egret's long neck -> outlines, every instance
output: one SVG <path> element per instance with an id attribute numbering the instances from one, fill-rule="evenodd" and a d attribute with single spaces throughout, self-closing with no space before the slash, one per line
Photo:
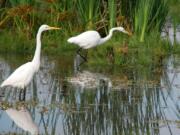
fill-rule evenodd
<path id="1" fill-rule="evenodd" d="M 39 30 L 36 37 L 36 48 L 33 60 L 32 61 L 36 66 L 36 63 L 38 67 L 40 63 L 40 59 L 41 47 L 41 35 L 42 31 Z"/>
<path id="2" fill-rule="evenodd" d="M 113 35 L 113 31 L 118 30 L 117 28 L 111 28 L 108 35 L 106 37 L 102 38 L 101 39 L 99 43 L 99 45 L 104 43 L 109 40 L 112 36 Z"/>

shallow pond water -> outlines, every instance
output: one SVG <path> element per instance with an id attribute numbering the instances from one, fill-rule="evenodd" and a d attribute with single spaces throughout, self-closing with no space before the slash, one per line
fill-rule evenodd
<path id="1" fill-rule="evenodd" d="M 161 36 L 163 39 L 168 39 L 172 45 L 176 43 L 180 43 L 180 25 L 174 26 L 172 22 L 170 20 L 166 22 L 164 28 L 162 29 Z"/>
<path id="2" fill-rule="evenodd" d="M 166 59 L 162 67 L 158 68 L 150 67 L 145 70 L 143 68 L 138 70 L 135 68 L 123 68 L 119 66 L 108 66 L 83 66 L 87 64 L 79 66 L 80 60 L 79 56 L 75 57 L 76 58 L 61 56 L 57 58 L 43 56 L 42 58 L 40 71 L 34 76 L 34 79 L 28 87 L 26 91 L 26 97 L 25 101 L 19 101 L 19 91 L 11 88 L 1 89 L 0 98 L 0 134 L 34 134 L 38 132 L 39 134 L 60 135 L 144 135 L 180 135 L 180 57 L 176 56 L 172 56 Z M 16 68 L 23 63 L 31 59 L 28 57 L 18 56 L 12 55 L 2 55 L 0 58 L 0 82 L 7 78 L 10 73 Z"/>

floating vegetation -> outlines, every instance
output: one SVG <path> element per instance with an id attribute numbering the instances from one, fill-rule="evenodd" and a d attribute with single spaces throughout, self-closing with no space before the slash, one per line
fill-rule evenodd
<path id="1" fill-rule="evenodd" d="M 84 88 L 90 88 L 88 89 L 97 88 L 101 82 L 103 83 L 107 83 L 108 85 L 108 87 L 112 87 L 112 84 L 109 78 L 105 77 L 105 76 L 98 73 L 92 73 L 88 71 L 84 71 L 76 73 L 74 77 L 71 77 L 67 78 L 67 81 L 73 84 L 74 85 L 78 85 Z"/>
<path id="2" fill-rule="evenodd" d="M 0 109 L 5 110 L 11 107 L 12 105 L 8 102 L 4 101 L 6 102 L 0 102 Z"/>

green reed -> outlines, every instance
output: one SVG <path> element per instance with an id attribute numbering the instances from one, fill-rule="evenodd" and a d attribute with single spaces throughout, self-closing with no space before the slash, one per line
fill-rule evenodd
<path id="1" fill-rule="evenodd" d="M 77 0 L 77 8 L 79 16 L 82 20 L 83 24 L 85 24 L 85 25 L 88 29 L 92 29 L 97 19 L 99 14 L 100 0 Z"/>
<path id="2" fill-rule="evenodd" d="M 166 0 L 154 1 L 156 0 L 139 0 L 137 4 L 136 11 L 135 9 L 134 22 L 134 28 L 137 35 L 139 35 L 139 39 L 142 43 L 144 41 L 145 35 L 146 33 L 150 32 L 155 29 L 160 30 L 163 25 L 165 21 L 165 19 L 167 15 L 167 11 L 168 7 L 167 4 L 168 4 Z"/>
<path id="3" fill-rule="evenodd" d="M 0 26 L 3 24 L 14 23 L 16 27 L 21 26 L 18 28 L 25 27 L 30 27 L 26 25 L 30 25 L 32 27 L 38 27 L 40 24 L 45 23 L 56 25 L 62 24 L 66 31 L 66 29 L 71 32 L 76 31 L 76 30 L 72 27 L 78 27 L 79 29 L 77 31 L 81 31 L 87 28 L 88 29 L 96 28 L 96 23 L 100 21 L 105 22 L 109 22 L 103 28 L 109 28 L 113 27 L 117 25 L 123 25 L 124 27 L 128 27 L 135 30 L 135 32 L 139 33 L 141 41 L 144 39 L 145 33 L 158 24 L 159 25 L 163 24 L 165 18 L 167 14 L 167 1 L 165 0 L 156 1 L 144 0 L 127 1 L 123 0 L 107 0 L 109 1 L 101 0 L 81 0 L 63 1 L 57 0 L 47 1 L 49 0 L 44 1 L 24 0 L 20 1 L 14 0 L 8 0 L 6 3 L 4 8 L 7 9 L 0 13 L 1 17 Z M 124 18 L 118 21 L 117 17 Z"/>
<path id="4" fill-rule="evenodd" d="M 115 26 L 116 18 L 116 10 L 117 12 L 116 5 L 117 7 L 116 3 L 117 5 L 116 0 L 108 0 L 108 4 L 109 18 L 109 28 L 111 28 Z"/>

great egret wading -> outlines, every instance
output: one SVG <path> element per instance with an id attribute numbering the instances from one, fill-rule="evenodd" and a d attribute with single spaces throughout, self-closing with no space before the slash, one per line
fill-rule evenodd
<path id="1" fill-rule="evenodd" d="M 109 33 L 106 37 L 102 38 L 101 38 L 100 34 L 96 31 L 92 31 L 94 30 L 84 32 L 76 36 L 72 37 L 67 40 L 70 44 L 71 43 L 78 45 L 80 47 L 77 51 L 78 54 L 80 50 L 81 52 L 81 49 L 87 49 L 92 48 L 94 47 L 102 44 L 109 40 L 112 36 L 114 31 L 119 31 L 129 35 L 132 35 L 122 27 L 116 27 L 111 29 L 110 29 Z"/>
<path id="2" fill-rule="evenodd" d="M 26 91 L 25 90 L 26 86 L 30 83 L 33 78 L 34 74 L 39 70 L 40 65 L 40 61 L 41 45 L 41 35 L 43 31 L 51 30 L 55 29 L 59 29 L 61 28 L 53 27 L 49 26 L 44 24 L 45 25 L 41 25 L 38 31 L 36 38 L 36 48 L 33 60 L 22 65 L 18 68 L 3 82 L 0 87 L 10 86 L 13 87 L 20 89 L 21 89 L 20 93 L 22 93 L 22 90 Z M 20 95 L 21 98 L 21 94 Z"/>

